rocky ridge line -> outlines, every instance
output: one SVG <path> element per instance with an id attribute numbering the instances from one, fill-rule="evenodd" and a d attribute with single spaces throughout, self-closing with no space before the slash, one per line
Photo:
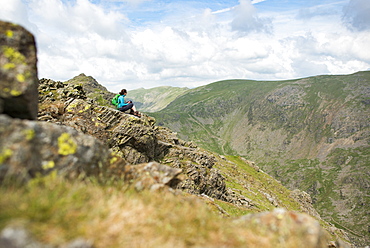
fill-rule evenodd
<path id="1" fill-rule="evenodd" d="M 42 121 L 52 122 L 61 125 L 69 126 L 83 133 L 91 135 L 105 143 L 117 155 L 123 158 L 127 164 L 134 164 L 147 163 L 153 161 L 161 162 L 182 170 L 186 178 L 176 187 L 193 194 L 203 194 L 238 205 L 248 207 L 252 206 L 247 199 L 227 188 L 223 177 L 218 170 L 213 167 L 217 160 L 216 156 L 199 148 L 191 142 L 186 142 L 177 138 L 176 134 L 166 128 L 155 126 L 155 120 L 145 114 L 140 118 L 118 111 L 113 108 L 99 105 L 92 99 L 86 99 L 86 94 L 82 87 L 71 84 L 66 84 L 47 79 L 41 79 L 39 87 L 40 95 L 39 103 L 40 107 L 38 119 Z"/>

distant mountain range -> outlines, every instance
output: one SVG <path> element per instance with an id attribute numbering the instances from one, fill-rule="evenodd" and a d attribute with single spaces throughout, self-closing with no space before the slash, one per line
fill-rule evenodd
<path id="1" fill-rule="evenodd" d="M 178 133 L 182 139 L 193 141 L 203 148 L 222 154 L 240 155 L 256 162 L 258 166 L 290 188 L 298 188 L 311 194 L 316 208 L 325 219 L 348 231 L 356 238 L 364 239 L 362 243 L 370 242 L 369 228 L 370 218 L 369 211 L 370 197 L 370 71 L 365 71 L 349 75 L 318 76 L 293 80 L 277 81 L 227 80 L 180 92 L 170 87 L 171 91 L 165 92 L 166 88 L 143 89 L 135 90 L 135 97 L 146 106 L 156 101 L 156 106 L 167 106 L 163 109 L 150 115 L 156 118 L 157 124 L 165 126 Z M 159 99 L 151 92 L 157 92 L 166 98 Z"/>
<path id="2" fill-rule="evenodd" d="M 132 99 L 137 107 L 139 109 L 144 112 L 154 112 L 162 110 L 164 108 L 178 97 L 186 93 L 190 89 L 183 87 L 185 88 L 166 86 L 158 87 L 148 89 L 143 88 L 129 91 L 127 97 L 128 99 Z"/>

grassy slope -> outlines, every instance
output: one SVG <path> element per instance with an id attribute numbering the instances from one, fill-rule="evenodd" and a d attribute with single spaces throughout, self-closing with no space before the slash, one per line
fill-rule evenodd
<path id="1" fill-rule="evenodd" d="M 39 241 L 55 245 L 59 245 L 77 238 L 83 237 L 94 242 L 94 247 L 199 247 L 300 247 L 300 237 L 282 236 L 281 232 L 288 231 L 276 229 L 266 232 L 258 226 L 247 227 L 241 223 L 233 222 L 233 218 L 221 218 L 220 211 L 225 215 L 235 217 L 250 213 L 255 213 L 275 208 L 266 197 L 261 197 L 260 191 L 267 192 L 278 199 L 280 206 L 290 210 L 299 210 L 299 205 L 289 196 L 290 191 L 266 174 L 255 170 L 238 157 L 228 156 L 230 160 L 216 165 L 226 178 L 228 185 L 249 198 L 254 204 L 252 209 L 246 209 L 221 201 L 214 201 L 185 194 L 174 194 L 166 191 L 156 192 L 137 192 L 128 187 L 119 183 L 111 184 L 104 184 L 96 183 L 94 179 L 73 182 L 60 178 L 53 174 L 44 178 L 31 180 L 25 187 L 9 186 L 3 185 L 0 189 L 0 229 L 10 224 L 21 224 L 26 226 Z"/>
<path id="2" fill-rule="evenodd" d="M 189 88 L 172 87 L 168 86 L 163 86 L 161 87 L 157 87 L 149 89 L 142 89 L 144 88 L 133 90 L 128 92 L 127 98 L 133 100 L 139 110 L 143 112 L 153 112 L 158 111 L 164 108 L 171 102 L 181 95 L 185 93 Z"/>
<path id="3" fill-rule="evenodd" d="M 368 236 L 366 222 L 370 221 L 366 216 L 366 208 L 369 204 L 369 193 L 366 186 L 369 180 L 369 106 L 366 102 L 370 100 L 369 90 L 370 72 L 361 72 L 356 74 L 341 76 L 321 76 L 297 80 L 270 82 L 263 82 L 243 80 L 231 80 L 218 82 L 191 90 L 177 99 L 162 111 L 153 114 L 160 125 L 165 125 L 178 132 L 181 138 L 191 140 L 203 147 L 221 154 L 239 154 L 257 162 L 270 174 L 276 177 L 291 188 L 297 187 L 310 193 L 314 198 L 316 207 L 325 218 L 345 227 L 357 236 Z M 366 173 L 362 176 L 358 171 L 362 171 Z M 335 147 L 342 149 L 339 153 Z M 353 146 L 353 140 L 358 143 Z"/>

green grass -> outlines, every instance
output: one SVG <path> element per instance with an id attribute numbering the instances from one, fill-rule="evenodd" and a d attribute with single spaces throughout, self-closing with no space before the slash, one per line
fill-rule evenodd
<path id="1" fill-rule="evenodd" d="M 273 197 L 279 202 L 279 206 L 294 211 L 300 211 L 299 204 L 288 195 L 290 195 L 290 191 L 274 179 L 265 173 L 257 170 L 249 165 L 238 156 L 226 156 L 228 160 L 229 160 L 235 164 L 228 164 L 216 165 L 216 166 L 226 178 L 226 183 L 229 187 L 238 190 L 236 191 L 252 201 L 253 208 L 256 212 L 270 210 L 276 208 L 266 197 L 263 193 L 267 193 Z"/>
<path id="2" fill-rule="evenodd" d="M 228 215 L 228 216 L 235 217 L 241 216 L 252 213 L 254 213 L 256 212 L 249 209 L 238 207 L 232 204 L 219 200 L 215 200 L 215 203 L 225 211 Z"/>
<path id="3" fill-rule="evenodd" d="M 55 246 L 59 246 L 79 237 L 92 241 L 95 248 L 106 247 L 238 247 L 297 247 L 298 242 L 304 238 L 292 230 L 293 235 L 281 236 L 279 230 L 272 230 L 268 232 L 262 232 L 261 226 L 249 226 L 242 222 L 235 222 L 229 218 L 222 218 L 217 209 L 206 200 L 183 193 L 174 194 L 168 191 L 146 191 L 138 192 L 128 187 L 123 187 L 119 185 L 100 185 L 93 180 L 79 181 L 68 181 L 53 174 L 44 178 L 34 179 L 25 186 L 5 185 L 0 186 L 0 230 L 8 225 L 24 225 L 39 242 L 45 243 Z M 250 211 L 216 200 L 217 204 L 233 217 L 250 213 Z M 279 243 L 281 239 L 285 239 L 283 243 Z"/>

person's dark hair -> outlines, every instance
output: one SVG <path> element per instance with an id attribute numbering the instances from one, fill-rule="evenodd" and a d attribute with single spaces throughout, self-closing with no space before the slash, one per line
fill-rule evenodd
<path id="1" fill-rule="evenodd" d="M 126 89 L 122 89 L 119 94 L 122 95 L 123 95 L 128 92 L 127 91 Z"/>

